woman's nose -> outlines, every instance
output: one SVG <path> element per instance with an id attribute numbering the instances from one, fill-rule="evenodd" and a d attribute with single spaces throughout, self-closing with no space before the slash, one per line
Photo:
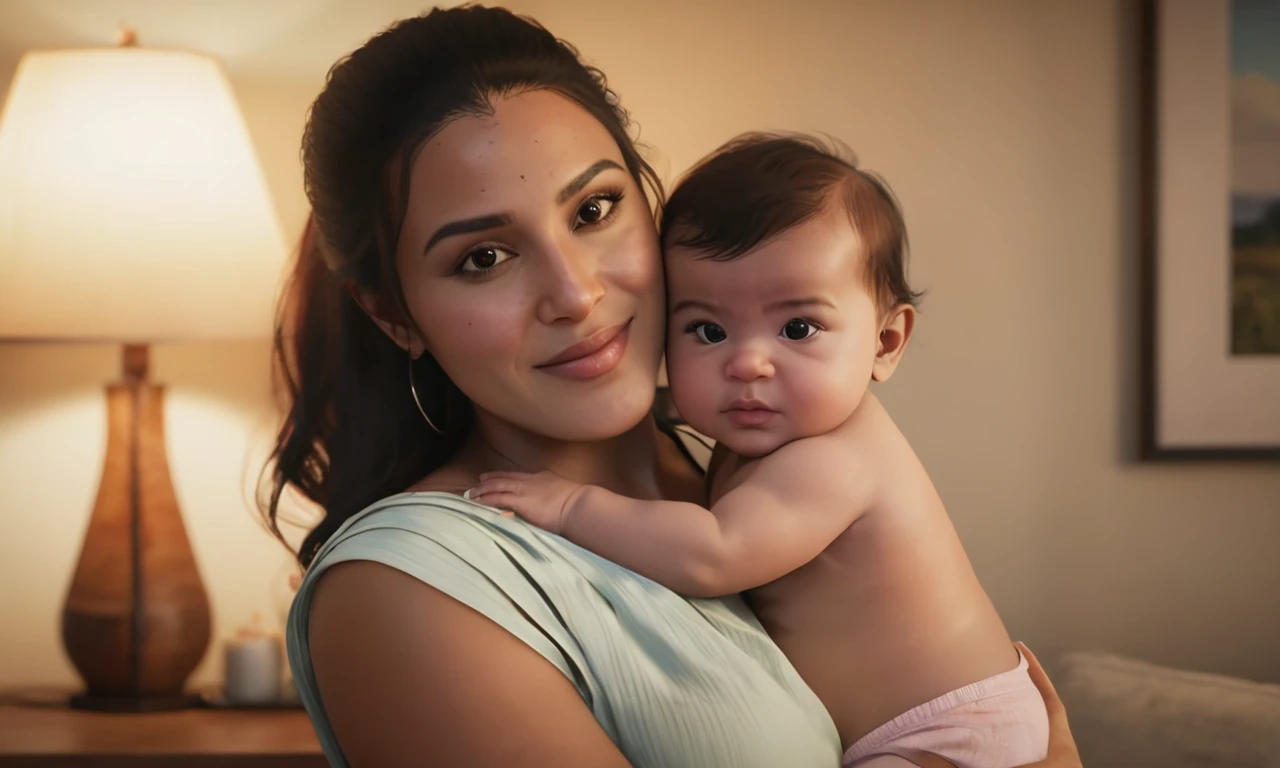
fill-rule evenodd
<path id="1" fill-rule="evenodd" d="M 731 355 L 726 365 L 725 373 L 731 380 L 747 382 L 770 378 L 774 375 L 774 367 L 770 358 L 765 349 L 760 344 L 752 343 L 746 343 L 737 347 Z"/>
<path id="2" fill-rule="evenodd" d="M 550 243 L 545 250 L 546 278 L 542 287 L 542 294 L 537 306 L 537 319 L 547 325 L 560 321 L 579 322 L 587 317 L 604 296 L 605 286 L 600 274 L 598 257 L 582 244 L 569 239 L 559 242 Z"/>

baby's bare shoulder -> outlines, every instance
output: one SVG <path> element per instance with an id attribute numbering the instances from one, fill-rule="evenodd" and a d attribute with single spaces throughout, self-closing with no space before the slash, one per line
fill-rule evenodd
<path id="1" fill-rule="evenodd" d="M 874 402 L 872 413 L 852 418 L 830 432 L 793 441 L 755 462 L 754 470 L 737 481 L 759 485 L 790 498 L 805 498 L 816 504 L 826 502 L 839 505 L 841 509 L 859 508 L 864 512 L 881 498 L 885 479 L 897 475 L 892 466 L 899 452 L 893 449 L 895 429 L 881 406 Z"/>
<path id="2" fill-rule="evenodd" d="M 877 407 L 872 414 L 856 413 L 839 426 L 827 433 L 792 441 L 770 456 L 788 462 L 806 461 L 827 468 L 834 466 L 848 468 L 851 462 L 857 464 L 874 463 L 884 452 L 885 446 L 890 443 L 895 429 L 882 407 Z"/>
<path id="3" fill-rule="evenodd" d="M 768 490 L 779 497 L 808 505 L 831 506 L 842 511 L 850 509 L 849 503 L 864 499 L 872 492 L 875 474 L 866 467 L 860 457 L 867 454 L 856 436 L 839 430 L 827 434 L 795 440 L 755 462 L 749 473 L 744 473 L 739 482 Z"/>

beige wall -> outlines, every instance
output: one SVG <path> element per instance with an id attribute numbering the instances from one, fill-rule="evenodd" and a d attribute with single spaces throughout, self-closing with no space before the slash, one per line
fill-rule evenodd
<path id="1" fill-rule="evenodd" d="M 1132 18 L 1122 0 L 930 0 L 806 3 L 738 2 L 618 4 L 530 0 L 512 3 L 575 44 L 609 74 L 668 178 L 738 131 L 762 128 L 821 130 L 842 138 L 891 182 L 905 206 L 914 250 L 912 279 L 930 292 L 908 360 L 881 393 L 930 470 L 983 580 L 1013 632 L 1050 657 L 1070 648 L 1107 649 L 1181 666 L 1280 680 L 1280 466 L 1144 465 L 1132 461 L 1136 414 L 1136 128 Z M 98 385 L 114 375 L 116 362 L 109 348 L 0 346 L 0 684 L 73 681 L 58 646 L 57 615 L 95 488 L 104 437 Z M 148 41 L 212 50 L 228 63 L 287 232 L 296 234 L 305 212 L 296 156 L 303 115 L 330 62 L 381 25 L 418 7 L 408 1 L 227 3 L 211 18 L 193 2 L 59 3 L 54 17 L 37 3 L 13 1 L 0 8 L 0 77 L 6 81 L 24 47 L 91 43 L 120 17 L 132 18 Z M 255 610 L 272 611 L 271 585 L 286 560 L 255 526 L 245 490 L 271 424 L 264 343 L 161 347 L 155 353 L 156 374 L 171 385 L 169 439 L 174 476 L 223 634 Z M 207 681 L 219 671 L 212 655 L 199 674 Z"/>

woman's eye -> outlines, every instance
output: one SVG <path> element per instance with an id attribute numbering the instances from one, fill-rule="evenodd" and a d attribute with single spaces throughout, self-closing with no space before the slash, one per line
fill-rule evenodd
<path id="1" fill-rule="evenodd" d="M 712 323 L 707 323 L 703 322 L 695 325 L 693 331 L 697 338 L 705 344 L 715 344 L 727 339 L 727 334 L 722 327 Z"/>
<path id="2" fill-rule="evenodd" d="M 600 223 L 609 217 L 614 207 L 620 200 L 620 195 L 600 195 L 586 199 L 579 208 L 575 217 L 574 227 L 587 226 Z"/>
<path id="3" fill-rule="evenodd" d="M 511 252 L 495 246 L 482 246 L 469 251 L 464 257 L 459 268 L 460 273 L 479 273 L 486 272 L 505 262 L 515 255 Z"/>
<path id="4" fill-rule="evenodd" d="M 791 319 L 783 328 L 780 335 L 790 340 L 802 340 L 811 336 L 817 333 L 818 329 L 808 322 L 801 319 Z"/>

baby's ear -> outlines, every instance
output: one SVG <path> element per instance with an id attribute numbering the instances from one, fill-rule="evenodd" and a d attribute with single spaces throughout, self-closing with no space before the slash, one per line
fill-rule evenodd
<path id="1" fill-rule="evenodd" d="M 877 353 L 872 372 L 872 381 L 881 382 L 887 381 L 896 369 L 902 357 L 913 329 L 916 312 L 915 308 L 909 304 L 898 304 L 887 313 L 882 323 L 878 341 Z"/>

